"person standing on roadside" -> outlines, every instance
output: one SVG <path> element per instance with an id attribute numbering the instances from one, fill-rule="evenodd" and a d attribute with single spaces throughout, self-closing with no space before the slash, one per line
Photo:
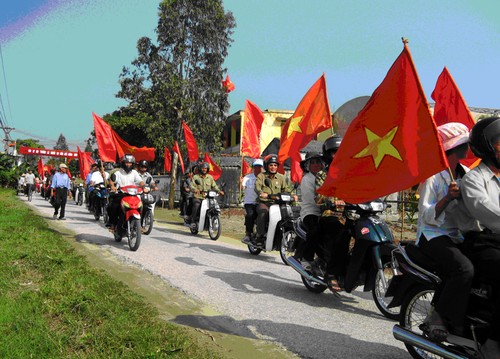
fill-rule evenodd
<path id="1" fill-rule="evenodd" d="M 256 206 L 257 198 L 257 194 L 255 191 L 255 183 L 258 175 L 262 173 L 264 164 L 262 159 L 255 159 L 252 164 L 253 172 L 243 177 L 242 183 L 242 187 L 244 191 L 245 224 L 245 228 L 246 232 L 245 236 L 241 241 L 246 244 L 250 244 L 251 237 L 254 229 L 254 225 L 257 217 Z"/>
<path id="2" fill-rule="evenodd" d="M 29 188 L 31 188 L 32 192 L 34 190 L 35 180 L 35 176 L 32 169 L 29 169 L 28 172 L 25 177 L 25 193 L 27 197 Z"/>
<path id="3" fill-rule="evenodd" d="M 51 185 L 52 191 L 55 192 L 55 200 L 54 205 L 55 211 L 53 217 L 54 219 L 65 220 L 65 208 L 67 200 L 68 192 L 70 188 L 70 180 L 67 172 L 68 166 L 62 162 L 59 167 L 60 171 L 54 174 Z"/>

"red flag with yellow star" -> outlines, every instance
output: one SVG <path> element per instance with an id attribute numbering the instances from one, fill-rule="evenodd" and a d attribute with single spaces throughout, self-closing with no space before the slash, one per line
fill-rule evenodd
<path id="1" fill-rule="evenodd" d="M 205 153 L 204 158 L 204 162 L 206 162 L 208 163 L 210 167 L 209 170 L 209 174 L 211 174 L 214 179 L 215 180 L 219 179 L 222 174 L 222 170 L 216 163 L 209 155 L 208 153 Z"/>
<path id="2" fill-rule="evenodd" d="M 349 203 L 363 203 L 405 189 L 409 188 L 448 167 L 448 165 L 427 100 L 420 82 L 408 48 L 405 44 L 403 50 L 390 69 L 383 81 L 375 91 L 368 102 L 349 126 L 341 145 L 330 166 L 328 174 L 323 186 L 317 190 L 321 194 L 338 197 Z"/>
<path id="3" fill-rule="evenodd" d="M 301 162 L 301 159 L 299 151 L 307 145 L 316 135 L 325 130 L 332 127 L 332 119 L 327 94 L 325 74 L 323 74 L 313 85 L 302 99 L 291 118 L 287 120 L 282 130 L 280 142 L 279 161 L 281 164 L 289 157 L 293 158 L 297 161 Z"/>

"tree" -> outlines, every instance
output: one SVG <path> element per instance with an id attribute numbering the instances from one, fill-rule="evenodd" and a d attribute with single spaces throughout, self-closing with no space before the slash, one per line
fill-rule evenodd
<path id="1" fill-rule="evenodd" d="M 65 136 L 61 133 L 54 147 L 55 150 L 61 150 L 68 151 L 69 149 L 68 145 L 67 144 Z"/>
<path id="2" fill-rule="evenodd" d="M 121 89 L 116 96 L 127 100 L 129 105 L 113 113 L 114 128 L 122 127 L 115 122 L 117 117 L 127 125 L 127 132 L 132 132 L 129 127 L 133 121 L 135 128 L 134 137 L 136 146 L 148 145 L 156 148 L 161 152 L 165 146 L 172 146 L 174 140 L 181 140 L 180 118 L 186 121 L 195 134 L 200 148 L 210 151 L 219 150 L 221 145 L 221 135 L 229 105 L 226 91 L 221 85 L 226 70 L 223 66 L 235 24 L 233 13 L 224 11 L 222 0 L 163 0 L 159 6 L 159 21 L 156 29 L 157 44 L 147 37 L 140 38 L 137 44 L 138 56 L 132 63 L 133 69 L 124 67 L 120 76 Z M 144 135 L 144 142 L 137 144 L 137 132 Z M 128 135 L 117 131 L 126 141 Z"/>
<path id="3" fill-rule="evenodd" d="M 33 139 L 27 138 L 29 139 L 20 139 L 16 140 L 16 146 L 18 151 L 21 146 L 29 147 L 34 148 L 45 148 L 44 146 L 39 143 L 39 140 Z M 31 155 L 25 155 L 24 157 L 26 166 L 34 168 L 39 160 L 39 156 Z"/>

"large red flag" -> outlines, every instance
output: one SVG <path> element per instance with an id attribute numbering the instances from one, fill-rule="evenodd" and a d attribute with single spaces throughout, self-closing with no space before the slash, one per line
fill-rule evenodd
<path id="1" fill-rule="evenodd" d="M 252 172 L 252 168 L 244 158 L 242 156 L 242 176 L 244 176 Z"/>
<path id="2" fill-rule="evenodd" d="M 226 91 L 228 93 L 234 90 L 235 90 L 235 86 L 233 82 L 230 79 L 229 75 L 226 75 L 226 79 L 222 81 L 222 84 Z"/>
<path id="3" fill-rule="evenodd" d="M 242 156 L 248 156 L 253 158 L 257 158 L 261 155 L 260 146 L 260 142 L 259 137 L 261 130 L 262 124 L 264 120 L 264 116 L 262 112 L 253 102 L 246 100 L 245 114 L 242 125 L 241 138 L 241 152 L 240 150 Z"/>
<path id="4" fill-rule="evenodd" d="M 42 158 L 40 156 L 37 166 L 37 170 L 39 175 L 42 180 L 44 179 L 44 167 Z"/>
<path id="5" fill-rule="evenodd" d="M 173 148 L 172 148 L 174 152 L 176 152 L 178 156 L 181 167 L 182 173 L 185 173 L 185 169 L 184 164 L 181 153 L 180 149 L 178 145 L 177 141 L 175 141 Z"/>
<path id="6" fill-rule="evenodd" d="M 92 114 L 94 121 L 94 127 L 98 148 L 99 156 L 103 162 L 116 162 L 117 147 L 113 137 L 114 132 L 110 125 L 108 124 L 101 118 L 97 114 L 93 113 Z"/>
<path id="7" fill-rule="evenodd" d="M 299 104 L 291 118 L 283 126 L 280 143 L 279 160 L 281 164 L 290 156 L 299 162 L 301 159 L 299 151 L 307 145 L 316 135 L 325 130 L 332 127 L 332 119 L 327 94 L 325 74 L 323 74 L 308 91 Z"/>
<path id="8" fill-rule="evenodd" d="M 147 147 L 139 147 L 133 146 L 129 144 L 125 141 L 114 131 L 113 135 L 119 157 L 122 158 L 126 154 L 131 154 L 135 157 L 136 161 L 146 160 L 147 161 L 154 161 L 155 157 L 155 149 Z"/>
<path id="9" fill-rule="evenodd" d="M 349 203 L 363 203 L 408 188 L 445 169 L 448 165 L 426 97 L 417 75 L 409 50 L 406 45 L 390 69 L 382 83 L 375 91 L 367 103 L 350 125 L 339 149 L 332 162 L 325 183 L 317 192 L 325 195 L 338 197 Z"/>
<path id="10" fill-rule="evenodd" d="M 205 153 L 204 157 L 204 161 L 208 163 L 210 167 L 210 173 L 214 179 L 215 180 L 219 179 L 222 173 L 222 169 L 216 164 L 208 154 L 209 153 Z"/>
<path id="11" fill-rule="evenodd" d="M 197 144 L 193 134 L 191 130 L 188 126 L 183 120 L 182 122 L 186 144 L 188 155 L 189 161 L 192 163 L 196 162 L 199 158 L 199 153 Z"/>
<path id="12" fill-rule="evenodd" d="M 434 115 L 435 122 L 437 126 L 450 122 L 458 122 L 464 124 L 470 131 L 475 124 L 475 120 L 454 80 L 446 67 L 443 70 L 438 79 L 435 88 L 430 97 L 435 100 Z M 459 161 L 466 165 L 470 166 L 478 160 L 473 154 L 470 149 L 466 159 Z"/>
<path id="13" fill-rule="evenodd" d="M 167 148 L 169 147 L 165 147 L 164 150 L 164 169 L 166 173 L 170 173 L 171 172 L 172 162 L 171 154 L 169 149 Z"/>
<path id="14" fill-rule="evenodd" d="M 300 161 L 297 160 L 293 158 L 290 158 L 291 174 L 291 181 L 294 183 L 300 183 L 302 179 L 303 175 L 303 171 L 301 167 L 300 166 Z"/>

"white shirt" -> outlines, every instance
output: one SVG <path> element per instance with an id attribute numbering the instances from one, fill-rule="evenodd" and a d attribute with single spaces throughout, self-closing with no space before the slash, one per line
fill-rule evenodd
<path id="1" fill-rule="evenodd" d="M 96 171 L 91 174 L 90 181 L 95 185 L 99 184 L 104 182 L 103 178 L 100 172 L 98 171 Z M 104 171 L 106 179 L 106 181 L 109 177 L 109 173 L 105 172 Z"/>
<path id="2" fill-rule="evenodd" d="M 25 177 L 25 183 L 28 184 L 34 184 L 35 182 L 35 175 L 32 173 L 27 173 Z"/>
<path id="3" fill-rule="evenodd" d="M 115 175 L 116 179 L 115 183 L 118 184 L 123 187 L 123 186 L 136 185 L 138 186 L 142 181 L 142 179 L 139 174 L 135 169 L 132 169 L 130 173 L 127 174 L 123 168 L 119 169 L 121 170 L 115 172 Z"/>
<path id="4" fill-rule="evenodd" d="M 255 204 L 257 201 L 257 194 L 254 189 L 256 180 L 258 178 L 253 174 L 255 173 L 251 173 L 243 177 L 242 184 L 242 186 L 244 190 L 244 204 Z"/>
<path id="5" fill-rule="evenodd" d="M 316 203 L 315 197 L 316 193 L 316 184 L 315 186 L 316 177 L 313 173 L 309 172 L 302 177 L 301 183 L 301 205 L 300 216 L 303 220 L 305 216 L 309 215 L 313 215 L 320 216 L 321 214 L 320 207 Z"/>

